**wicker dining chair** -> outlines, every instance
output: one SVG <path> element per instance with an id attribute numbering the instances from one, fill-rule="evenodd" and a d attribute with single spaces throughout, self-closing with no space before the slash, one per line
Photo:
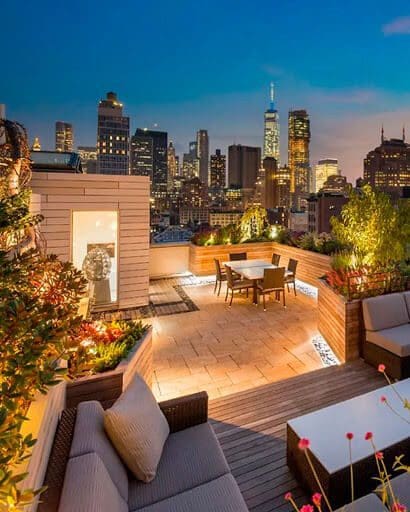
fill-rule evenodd
<path id="1" fill-rule="evenodd" d="M 280 295 L 282 292 L 283 298 L 283 306 L 286 307 L 285 294 L 285 267 L 280 267 L 278 268 L 268 268 L 264 269 L 264 277 L 262 282 L 258 286 L 258 294 L 263 296 L 263 303 L 264 311 L 266 311 L 266 305 L 265 296 L 275 292 L 276 300 L 280 300 Z"/>
<path id="2" fill-rule="evenodd" d="M 227 279 L 226 273 L 221 267 L 219 260 L 216 258 L 214 258 L 215 267 L 216 273 L 216 278 L 214 290 L 214 294 L 215 294 L 218 286 L 219 285 L 217 296 L 221 295 L 220 294 L 222 282 L 225 282 Z"/>
<path id="3" fill-rule="evenodd" d="M 281 256 L 278 254 L 274 253 L 273 252 L 272 257 L 271 263 L 276 266 L 279 266 L 280 258 Z"/>
<path id="4" fill-rule="evenodd" d="M 229 307 L 231 307 L 233 299 L 234 291 L 241 291 L 246 289 L 248 298 L 249 294 L 249 288 L 253 288 L 253 281 L 245 279 L 240 280 L 236 280 L 231 269 L 229 266 L 225 265 L 227 282 L 227 288 L 225 298 L 225 302 L 227 301 L 228 297 L 229 290 L 231 290 L 231 296 L 230 300 Z"/>
<path id="5" fill-rule="evenodd" d="M 287 269 L 287 274 L 285 277 L 285 282 L 287 286 L 288 292 L 290 291 L 289 286 L 289 284 L 293 284 L 295 297 L 296 295 L 296 281 L 295 283 L 296 275 L 296 271 L 298 263 L 298 261 L 294 259 L 290 258 L 289 261 Z"/>
<path id="6" fill-rule="evenodd" d="M 229 256 L 229 260 L 232 261 L 247 260 L 247 253 L 245 252 L 241 253 L 230 253 Z"/>

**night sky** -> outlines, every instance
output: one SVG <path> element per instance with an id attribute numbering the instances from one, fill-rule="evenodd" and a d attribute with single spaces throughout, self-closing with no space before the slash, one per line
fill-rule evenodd
<path id="1" fill-rule="evenodd" d="M 109 90 L 117 91 L 133 128 L 157 125 L 168 133 L 181 154 L 200 127 L 208 129 L 212 150 L 219 146 L 224 150 L 232 142 L 255 145 L 262 145 L 264 109 L 268 107 L 269 81 L 275 81 L 277 94 L 276 105 L 281 116 L 281 138 L 282 164 L 287 160 L 287 113 L 290 108 L 307 108 L 311 117 L 312 139 L 312 164 L 324 157 L 338 157 L 343 171 L 350 179 L 362 175 L 362 159 L 378 142 L 383 121 L 387 138 L 400 136 L 403 123 L 407 123 L 410 141 L 410 5 L 408 1 L 354 0 L 253 0 L 186 1 L 182 0 L 72 1 L 4 1 L 1 6 L 0 29 L 1 56 L 0 103 L 6 103 L 8 117 L 24 123 L 31 139 L 38 134 L 44 149 L 54 149 L 54 122 L 60 120 L 74 123 L 75 145 L 95 145 L 98 100 Z"/>

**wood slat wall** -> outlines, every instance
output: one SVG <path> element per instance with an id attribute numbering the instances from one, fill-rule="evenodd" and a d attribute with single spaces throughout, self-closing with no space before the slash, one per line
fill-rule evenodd
<path id="1" fill-rule="evenodd" d="M 64 260 L 71 260 L 71 232 L 72 212 L 76 210 L 100 211 L 117 210 L 119 214 L 119 244 L 118 251 L 119 265 L 118 272 L 119 278 L 118 305 L 121 309 L 148 304 L 149 267 L 149 178 L 137 176 L 121 176 L 34 172 L 31 184 L 34 194 L 41 194 L 41 212 L 44 217 L 41 229 L 47 243 L 47 252 L 55 254 Z"/>
<path id="2" fill-rule="evenodd" d="M 318 329 L 341 362 L 351 361 L 359 358 L 364 334 L 362 315 L 362 308 L 360 299 L 349 302 L 343 297 L 339 295 L 324 281 L 320 279 L 319 283 L 318 304 Z"/>
<path id="3" fill-rule="evenodd" d="M 214 258 L 218 258 L 221 262 L 229 259 L 229 253 L 240 252 L 247 252 L 248 259 L 264 259 L 270 262 L 273 252 L 277 253 L 281 255 L 281 260 L 280 264 L 287 266 L 289 258 L 298 259 L 297 277 L 301 280 L 314 286 L 318 286 L 318 279 L 324 276 L 326 272 L 330 270 L 330 257 L 316 253 L 273 242 L 263 242 L 259 243 L 250 243 L 234 245 L 222 245 L 203 247 L 196 246 L 192 244 L 190 245 L 189 266 L 190 271 L 196 275 L 210 275 L 215 273 Z"/>

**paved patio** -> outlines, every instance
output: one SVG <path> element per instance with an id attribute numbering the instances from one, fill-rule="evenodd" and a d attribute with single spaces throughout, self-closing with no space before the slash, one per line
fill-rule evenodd
<path id="1" fill-rule="evenodd" d="M 224 292 L 219 298 L 213 294 L 213 284 L 195 285 L 183 279 L 168 279 L 152 282 L 150 293 L 153 302 L 168 304 L 170 315 L 151 318 L 154 329 L 154 392 L 159 400 L 165 399 L 206 389 L 211 399 L 220 397 L 312 371 L 324 366 L 311 341 L 318 334 L 316 300 L 299 291 L 296 297 L 291 293 L 287 293 L 287 309 L 271 299 L 264 313 L 262 306 L 255 307 L 245 295 L 236 295 L 231 309 L 224 303 Z M 177 314 L 171 312 L 179 300 L 175 294 L 175 286 L 189 297 L 198 310 Z"/>

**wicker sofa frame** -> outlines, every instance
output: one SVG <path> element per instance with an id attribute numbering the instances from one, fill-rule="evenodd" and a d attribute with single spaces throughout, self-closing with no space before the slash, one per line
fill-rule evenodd
<path id="1" fill-rule="evenodd" d="M 401 380 L 410 377 L 410 356 L 401 357 L 369 341 L 365 341 L 363 345 L 363 356 L 365 361 L 372 366 L 377 368 L 381 362 L 385 365 L 387 374 L 394 379 Z"/>
<path id="2" fill-rule="evenodd" d="M 57 427 L 45 477 L 44 485 L 46 488 L 45 492 L 41 495 L 41 500 L 38 507 L 38 512 L 58 512 L 58 509 L 64 482 L 66 468 L 68 461 L 76 420 L 77 408 L 71 408 L 63 411 L 61 418 Z M 171 433 L 176 432 L 208 421 L 208 396 L 206 392 L 201 392 L 158 403 L 167 420 Z M 101 403 L 105 409 L 112 406 L 114 401 Z"/>

